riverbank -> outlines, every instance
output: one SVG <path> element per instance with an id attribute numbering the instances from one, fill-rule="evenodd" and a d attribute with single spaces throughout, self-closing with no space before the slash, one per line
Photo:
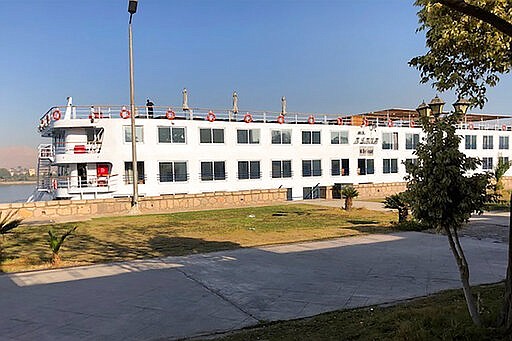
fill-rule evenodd
<path id="1" fill-rule="evenodd" d="M 34 180 L 30 180 L 28 181 L 0 181 L 0 186 L 5 185 L 35 185 L 37 182 Z"/>

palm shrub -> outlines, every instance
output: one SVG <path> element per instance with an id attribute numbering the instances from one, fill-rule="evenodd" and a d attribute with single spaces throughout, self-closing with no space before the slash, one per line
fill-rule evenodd
<path id="1" fill-rule="evenodd" d="M 503 158 L 499 158 L 498 163 L 494 169 L 492 173 L 493 182 L 494 182 L 493 186 L 494 196 L 496 200 L 497 200 L 502 197 L 502 193 L 504 188 L 503 181 L 503 177 L 506 172 L 510 167 L 510 163 L 503 160 Z"/>
<path id="2" fill-rule="evenodd" d="M 8 212 L 2 218 L 2 212 L 0 212 L 0 234 L 3 236 L 13 229 L 19 226 L 21 223 L 23 219 L 18 218 L 14 218 L 18 212 L 16 209 L 16 211 L 12 211 Z"/>
<path id="3" fill-rule="evenodd" d="M 352 208 L 353 198 L 357 197 L 360 193 L 351 185 L 350 185 L 343 187 L 343 188 L 341 192 L 343 198 L 345 199 L 344 204 L 344 209 L 348 211 Z"/>
<path id="4" fill-rule="evenodd" d="M 61 260 L 61 258 L 59 254 L 60 249 L 62 245 L 68 236 L 72 235 L 72 234 L 77 228 L 77 226 L 74 226 L 64 233 L 62 236 L 58 237 L 56 233 L 54 233 L 51 229 L 48 231 L 49 237 L 48 242 L 49 240 L 49 245 L 52 252 L 52 258 L 51 262 L 53 266 L 60 264 Z"/>
<path id="5" fill-rule="evenodd" d="M 398 210 L 399 223 L 403 223 L 407 220 L 409 212 L 409 206 L 406 194 L 406 192 L 402 192 L 400 193 L 391 195 L 385 198 L 384 203 L 385 208 L 396 209 Z"/>

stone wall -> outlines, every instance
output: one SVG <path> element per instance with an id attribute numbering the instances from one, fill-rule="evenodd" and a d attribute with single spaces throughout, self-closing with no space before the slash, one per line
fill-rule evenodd
<path id="1" fill-rule="evenodd" d="M 406 182 L 396 182 L 392 183 L 368 184 L 363 184 L 353 185 L 358 190 L 359 194 L 358 199 L 383 198 L 387 196 L 401 192 L 406 190 Z"/>
<path id="2" fill-rule="evenodd" d="M 165 213 L 198 210 L 267 205 L 286 202 L 286 189 L 271 189 L 269 190 L 253 190 L 234 192 L 217 192 L 197 194 L 181 194 L 152 197 L 140 198 L 139 205 L 141 213 Z M 127 215 L 131 207 L 130 198 L 113 198 L 111 199 L 79 200 L 60 200 L 41 202 L 20 203 L 0 204 L 0 212 L 7 212 L 13 210 L 18 210 L 17 215 L 27 221 L 44 221 L 80 220 L 86 217 Z"/>

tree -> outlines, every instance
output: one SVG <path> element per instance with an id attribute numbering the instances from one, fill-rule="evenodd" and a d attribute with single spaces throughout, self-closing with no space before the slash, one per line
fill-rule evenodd
<path id="1" fill-rule="evenodd" d="M 384 208 L 397 209 L 398 211 L 399 223 L 405 222 L 407 219 L 409 211 L 407 194 L 404 192 L 392 195 L 385 198 L 384 203 Z"/>
<path id="2" fill-rule="evenodd" d="M 11 174 L 10 173 L 7 169 L 3 168 L 0 168 L 0 179 L 5 179 L 3 180 L 11 178 Z"/>
<path id="3" fill-rule="evenodd" d="M 492 173 L 492 175 L 494 183 L 493 187 L 494 193 L 495 198 L 498 199 L 502 197 L 502 193 L 504 188 L 503 181 L 503 177 L 506 172 L 510 167 L 510 163 L 509 162 L 505 162 L 503 158 L 498 159 L 498 163 L 494 169 Z"/>
<path id="4" fill-rule="evenodd" d="M 433 85 L 439 92 L 455 88 L 461 96 L 468 97 L 473 104 L 483 107 L 486 101 L 486 88 L 495 86 L 499 80 L 499 75 L 509 72 L 512 67 L 512 2 L 504 0 L 416 0 L 415 4 L 420 7 L 418 14 L 420 26 L 417 31 L 426 31 L 426 45 L 429 50 L 426 54 L 412 59 L 409 64 L 421 70 L 421 83 L 433 81 Z M 510 332 L 512 328 L 512 200 L 511 202 L 511 218 L 509 232 L 509 245 L 507 273 L 502 313 L 498 324 Z"/>
<path id="5" fill-rule="evenodd" d="M 487 198 L 486 191 L 489 180 L 489 173 L 479 173 L 469 176 L 468 172 L 475 170 L 480 162 L 476 159 L 468 157 L 459 150 L 460 138 L 456 133 L 455 125 L 460 119 L 461 114 L 453 113 L 441 118 L 419 117 L 426 136 L 424 142 L 419 143 L 416 150 L 417 163 L 406 163 L 407 174 L 407 194 L 410 201 L 412 213 L 419 222 L 433 227 L 446 233 L 450 247 L 457 264 L 469 313 L 475 324 L 480 326 L 480 318 L 470 286 L 469 279 L 469 267 L 460 242 L 458 232 L 468 220 L 473 212 L 481 213 Z"/>
<path id="6" fill-rule="evenodd" d="M 52 258 L 51 263 L 55 266 L 60 264 L 61 260 L 61 258 L 59 253 L 62 245 L 68 236 L 72 235 L 72 233 L 77 229 L 77 225 L 67 230 L 60 238 L 50 229 L 48 232 L 49 236 L 49 240 L 48 238 L 50 248 L 52 251 Z"/>
<path id="7" fill-rule="evenodd" d="M 341 192 L 343 198 L 345 199 L 344 204 L 344 209 L 348 211 L 352 208 L 353 198 L 357 197 L 360 193 L 351 185 L 350 185 L 343 187 L 343 188 Z"/>
<path id="8" fill-rule="evenodd" d="M 21 223 L 23 219 L 17 218 L 14 217 L 17 215 L 18 211 L 16 210 L 17 211 L 13 211 L 7 212 L 2 218 L 2 212 L 0 212 L 0 234 L 3 236 L 8 233 L 13 229 L 19 226 Z"/>

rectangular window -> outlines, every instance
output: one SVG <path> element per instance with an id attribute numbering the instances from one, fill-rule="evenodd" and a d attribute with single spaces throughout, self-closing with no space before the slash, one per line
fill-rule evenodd
<path id="1" fill-rule="evenodd" d="M 493 149 L 493 136 L 491 135 L 487 135 L 483 136 L 483 149 Z"/>
<path id="2" fill-rule="evenodd" d="M 185 143 L 185 128 L 181 127 L 158 127 L 158 142 L 161 143 Z"/>
<path id="3" fill-rule="evenodd" d="M 349 159 L 334 159 L 336 160 L 331 160 L 331 175 L 334 176 L 348 176 L 349 174 Z"/>
<path id="4" fill-rule="evenodd" d="M 361 175 L 374 174 L 374 159 L 358 159 L 358 175 Z"/>
<path id="5" fill-rule="evenodd" d="M 407 135 L 406 133 L 406 149 L 409 150 L 415 150 L 419 141 L 419 134 L 412 134 L 408 133 Z"/>
<path id="6" fill-rule="evenodd" d="M 393 132 L 391 133 L 383 133 L 382 136 L 382 149 L 389 150 L 398 150 L 398 132 Z"/>
<path id="7" fill-rule="evenodd" d="M 291 144 L 291 130 L 272 130 L 271 132 L 272 140 L 272 144 Z"/>
<path id="8" fill-rule="evenodd" d="M 477 143 L 477 136 L 475 135 L 465 135 L 465 149 L 476 149 Z"/>
<path id="9" fill-rule="evenodd" d="M 260 142 L 260 129 L 256 129 L 240 130 L 241 129 L 237 130 L 237 143 L 240 144 L 259 144 Z"/>
<path id="10" fill-rule="evenodd" d="M 416 165 L 417 163 L 417 158 L 409 158 L 411 159 L 406 159 L 405 162 L 405 164 L 412 163 L 410 164 Z"/>
<path id="11" fill-rule="evenodd" d="M 291 166 L 291 160 L 281 160 L 279 161 L 272 161 L 272 178 L 288 178 L 292 177 Z"/>
<path id="12" fill-rule="evenodd" d="M 302 176 L 305 177 L 317 176 L 321 176 L 322 173 L 321 168 L 321 160 L 303 160 L 302 163 Z"/>
<path id="13" fill-rule="evenodd" d="M 133 184 L 133 164 L 130 160 L 129 162 L 125 162 L 125 172 L 124 176 L 125 184 Z M 138 184 L 144 184 L 145 182 L 144 166 L 144 162 L 142 161 L 138 161 L 137 164 L 137 173 Z"/>
<path id="14" fill-rule="evenodd" d="M 239 161 L 238 164 L 238 179 L 259 179 L 261 178 L 260 167 L 260 161 Z"/>
<path id="15" fill-rule="evenodd" d="M 201 128 L 200 131 L 200 143 L 224 143 L 224 131 L 223 129 L 219 129 Z"/>
<path id="16" fill-rule="evenodd" d="M 482 169 L 485 170 L 492 170 L 493 168 L 493 158 L 491 157 L 483 157 L 482 160 Z"/>
<path id="17" fill-rule="evenodd" d="M 499 136 L 499 149 L 509 149 L 509 136 Z"/>
<path id="18" fill-rule="evenodd" d="M 383 173 L 385 174 L 394 173 L 398 173 L 398 163 L 397 159 L 383 159 Z"/>
<path id="19" fill-rule="evenodd" d="M 320 137 L 320 131 L 302 131 L 302 144 L 321 144 Z"/>
<path id="20" fill-rule="evenodd" d="M 212 162 L 201 162 L 201 179 L 202 181 L 225 180 L 226 178 L 225 165 L 225 161 L 216 161 Z"/>
<path id="21" fill-rule="evenodd" d="M 128 143 L 130 142 L 131 143 L 132 141 L 131 126 L 123 126 L 124 141 Z M 136 142 L 143 142 L 143 126 L 135 126 Z"/>
<path id="22" fill-rule="evenodd" d="M 187 181 L 188 177 L 187 172 L 187 162 L 159 162 L 159 182 L 182 182 Z"/>
<path id="23" fill-rule="evenodd" d="M 348 131 L 331 131 L 331 144 L 348 144 Z"/>

